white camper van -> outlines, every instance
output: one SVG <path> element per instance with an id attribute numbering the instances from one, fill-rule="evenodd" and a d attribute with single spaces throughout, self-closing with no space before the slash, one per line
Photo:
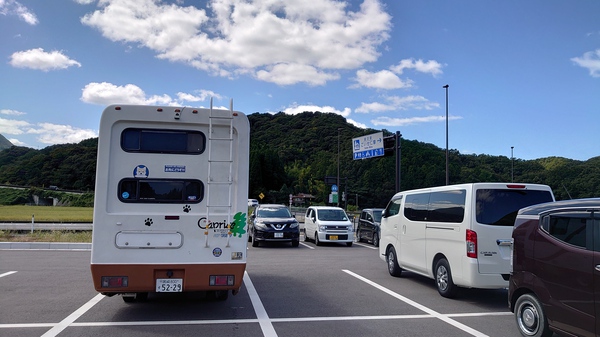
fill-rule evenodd
<path id="1" fill-rule="evenodd" d="M 399 192 L 393 196 L 383 213 L 381 222 L 380 257 L 387 262 L 388 271 L 393 276 L 400 276 L 403 270 L 414 272 L 435 279 L 439 294 L 445 297 L 454 297 L 458 287 L 475 288 L 507 288 L 509 283 L 512 229 L 517 213 L 521 208 L 545 202 L 554 201 L 552 190 L 547 185 L 509 183 L 473 183 L 471 184 L 454 185 Z"/>
<path id="2" fill-rule="evenodd" d="M 249 151 L 249 121 L 242 112 L 212 109 L 212 101 L 210 109 L 162 106 L 111 105 L 104 110 L 100 123 L 94 209 L 91 269 L 95 290 L 107 295 L 121 294 L 126 302 L 144 299 L 152 292 L 172 292 L 205 291 L 211 296 L 223 300 L 240 289 L 246 265 L 247 237 L 247 210 Z"/>

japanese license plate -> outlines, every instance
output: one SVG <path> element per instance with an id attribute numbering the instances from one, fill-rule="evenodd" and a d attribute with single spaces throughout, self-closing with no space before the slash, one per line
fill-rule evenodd
<path id="1" fill-rule="evenodd" d="M 283 238 L 284 236 L 283 234 L 285 233 L 274 233 L 274 238 Z"/>
<path id="2" fill-rule="evenodd" d="M 182 292 L 182 279 L 157 279 L 156 282 L 156 292 Z"/>
<path id="3" fill-rule="evenodd" d="M 338 240 L 338 236 L 336 235 L 330 235 L 329 238 L 331 240 Z"/>

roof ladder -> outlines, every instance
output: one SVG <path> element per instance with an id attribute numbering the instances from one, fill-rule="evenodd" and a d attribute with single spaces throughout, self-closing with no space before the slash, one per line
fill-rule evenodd
<path id="1" fill-rule="evenodd" d="M 206 203 L 207 213 L 206 218 L 208 223 L 215 221 L 223 221 L 220 219 L 214 219 L 215 214 L 223 215 L 227 215 L 226 223 L 228 227 L 232 222 L 232 214 L 233 202 L 232 198 L 233 180 L 233 100 L 230 101 L 230 107 L 229 111 L 217 110 L 213 110 L 213 101 L 211 97 L 210 103 L 209 122 L 209 127 L 207 139 L 208 157 L 207 198 Z M 205 248 L 210 247 L 209 240 L 209 227 L 205 232 Z M 228 229 L 226 247 L 229 247 L 229 241 L 232 234 Z"/>

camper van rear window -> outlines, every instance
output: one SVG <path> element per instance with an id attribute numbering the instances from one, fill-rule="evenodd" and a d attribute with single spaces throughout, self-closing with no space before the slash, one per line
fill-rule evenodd
<path id="1" fill-rule="evenodd" d="M 118 190 L 118 197 L 120 201 L 128 203 L 198 203 L 203 199 L 204 187 L 203 183 L 199 180 L 181 179 L 142 179 L 129 178 L 120 180 Z"/>
<path id="2" fill-rule="evenodd" d="M 121 133 L 121 146 L 124 151 L 129 152 L 156 153 L 193 154 L 200 154 L 204 152 L 205 148 L 205 136 L 201 131 L 183 130 L 168 130 L 156 129 L 128 128 Z"/>

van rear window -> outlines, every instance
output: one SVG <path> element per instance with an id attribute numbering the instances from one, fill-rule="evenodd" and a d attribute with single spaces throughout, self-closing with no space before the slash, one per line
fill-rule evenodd
<path id="1" fill-rule="evenodd" d="M 201 131 L 185 130 L 168 130 L 154 129 L 128 128 L 121 133 L 121 146 L 124 151 L 129 152 L 154 153 L 194 154 L 200 154 L 204 152 L 205 148 L 205 136 Z"/>
<path id="2" fill-rule="evenodd" d="M 118 196 L 120 201 L 128 203 L 199 203 L 203 198 L 204 187 L 202 182 L 198 180 L 172 179 L 141 179 L 130 178 L 119 181 Z"/>
<path id="3" fill-rule="evenodd" d="M 533 205 L 553 201 L 552 195 L 549 191 L 535 190 L 518 190 L 496 189 L 478 189 L 476 192 L 476 222 L 483 224 L 501 226 L 513 226 L 519 209 Z"/>

